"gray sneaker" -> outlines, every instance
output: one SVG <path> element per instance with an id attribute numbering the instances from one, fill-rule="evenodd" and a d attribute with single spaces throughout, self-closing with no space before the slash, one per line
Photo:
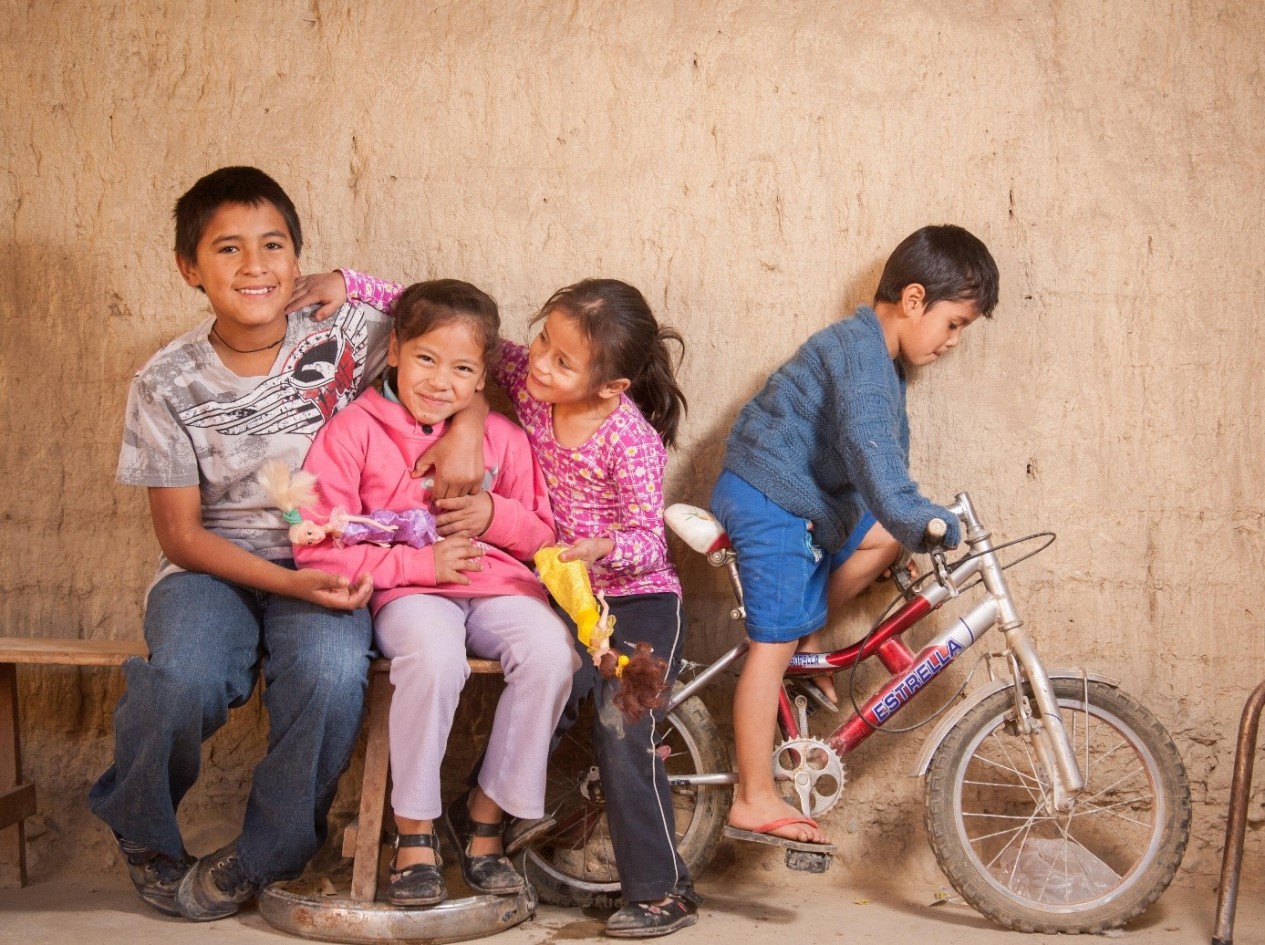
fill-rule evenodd
<path id="1" fill-rule="evenodd" d="M 186 854 L 179 860 L 127 840 L 115 832 L 114 837 L 127 865 L 129 876 L 134 885 L 141 900 L 163 914 L 176 917 L 181 915 L 176 903 L 176 891 L 182 880 L 195 862 L 194 858 Z"/>
<path id="2" fill-rule="evenodd" d="M 243 871 L 234 842 L 197 861 L 180 882 L 176 895 L 176 905 L 181 915 L 193 921 L 211 921 L 230 916 L 238 912 L 242 905 L 254 898 L 263 884 L 247 878 Z"/>

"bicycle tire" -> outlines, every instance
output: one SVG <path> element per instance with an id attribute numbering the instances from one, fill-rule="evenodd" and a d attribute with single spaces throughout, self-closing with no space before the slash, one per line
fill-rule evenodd
<path id="1" fill-rule="evenodd" d="M 1008 689 L 985 698 L 954 727 L 935 754 L 926 777 L 926 827 L 936 859 L 958 893 L 973 907 L 1005 928 L 1041 933 L 1097 933 L 1119 926 L 1144 912 L 1171 883 L 1190 837 L 1191 803 L 1187 777 L 1178 749 L 1150 710 L 1121 690 L 1101 682 L 1059 678 L 1052 683 L 1087 785 L 1069 814 L 1051 814 L 1042 801 L 1048 783 L 1026 737 L 1016 731 L 1013 692 Z"/>
<path id="2" fill-rule="evenodd" d="M 590 705 L 551 756 L 545 809 L 558 820 L 558 825 L 524 851 L 523 874 L 534 885 L 542 902 L 567 907 L 617 908 L 620 901 L 620 882 L 614 861 L 600 783 L 591 747 L 592 717 Z M 658 728 L 668 774 L 731 772 L 729 752 L 708 709 L 696 695 L 669 712 Z M 678 851 L 695 879 L 703 872 L 717 849 L 732 801 L 732 785 L 672 787 Z"/>

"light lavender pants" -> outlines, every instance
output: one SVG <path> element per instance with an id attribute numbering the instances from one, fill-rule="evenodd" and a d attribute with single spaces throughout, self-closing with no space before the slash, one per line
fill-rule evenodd
<path id="1" fill-rule="evenodd" d="M 396 814 L 414 820 L 434 820 L 442 814 L 440 770 L 459 697 L 469 673 L 467 654 L 501 662 L 506 684 L 497 706 L 479 784 L 486 795 L 510 815 L 527 818 L 542 817 L 550 739 L 568 697 L 579 659 L 568 630 L 545 602 L 521 595 L 473 598 L 447 598 L 431 594 L 414 594 L 388 602 L 374 618 L 374 633 L 379 650 L 392 660 L 390 676 L 395 688 L 389 719 L 390 758 L 393 782 L 392 805 Z"/>

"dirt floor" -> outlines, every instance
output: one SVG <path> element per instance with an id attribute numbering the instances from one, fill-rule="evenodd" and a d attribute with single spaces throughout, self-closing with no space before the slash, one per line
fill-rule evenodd
<path id="1" fill-rule="evenodd" d="M 939 945 L 1034 945 L 1043 939 L 1000 929 L 939 888 L 921 884 L 891 886 L 833 871 L 823 875 L 792 874 L 779 870 L 725 870 L 699 885 L 706 898 L 698 924 L 671 937 L 674 944 L 736 945 L 751 936 L 775 936 L 787 943 L 848 943 L 933 942 Z M 252 906 L 238 917 L 200 925 L 162 917 L 139 902 L 121 870 L 90 877 L 64 876 L 42 880 L 22 890 L 0 890 L 0 943 L 19 945 L 166 945 L 171 942 L 246 945 L 301 940 L 271 927 Z M 1108 937 L 1155 945 L 1191 945 L 1210 942 L 1217 897 L 1210 884 L 1189 881 L 1168 891 L 1150 911 L 1125 929 L 1108 933 Z M 540 906 L 535 918 L 495 936 L 500 945 L 537 945 L 601 939 L 605 913 Z M 1265 942 L 1265 908 L 1258 886 L 1249 885 L 1240 896 L 1234 941 L 1248 944 Z"/>

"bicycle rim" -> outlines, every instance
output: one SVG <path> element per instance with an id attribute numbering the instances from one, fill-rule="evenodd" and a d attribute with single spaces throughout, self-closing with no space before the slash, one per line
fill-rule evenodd
<path id="1" fill-rule="evenodd" d="M 1008 927 L 1042 931 L 1092 931 L 1118 926 L 1147 908 L 1170 882 L 1186 846 L 1190 815 L 1189 792 L 1180 758 L 1168 735 L 1148 711 L 1125 694 L 1100 683 L 1060 680 L 1054 687 L 1087 786 L 1068 813 L 1054 811 L 1049 783 L 1028 739 L 1016 731 L 1010 692 L 992 695 L 963 719 L 938 752 L 928 782 L 928 829 L 940 863 L 968 903 Z"/>
<path id="2" fill-rule="evenodd" d="M 589 706 L 551 757 L 545 810 L 558 821 L 556 827 L 525 851 L 524 869 L 545 902 L 558 905 L 611 907 L 619 900 L 620 884 L 606 813 L 606 799 L 591 749 L 592 714 Z M 730 770 L 728 754 L 704 705 L 695 697 L 672 709 L 658 727 L 660 751 L 670 782 L 674 776 Z M 732 795 L 731 787 L 674 784 L 671 789 L 677 850 L 694 876 L 707 866 L 719 842 Z"/>

